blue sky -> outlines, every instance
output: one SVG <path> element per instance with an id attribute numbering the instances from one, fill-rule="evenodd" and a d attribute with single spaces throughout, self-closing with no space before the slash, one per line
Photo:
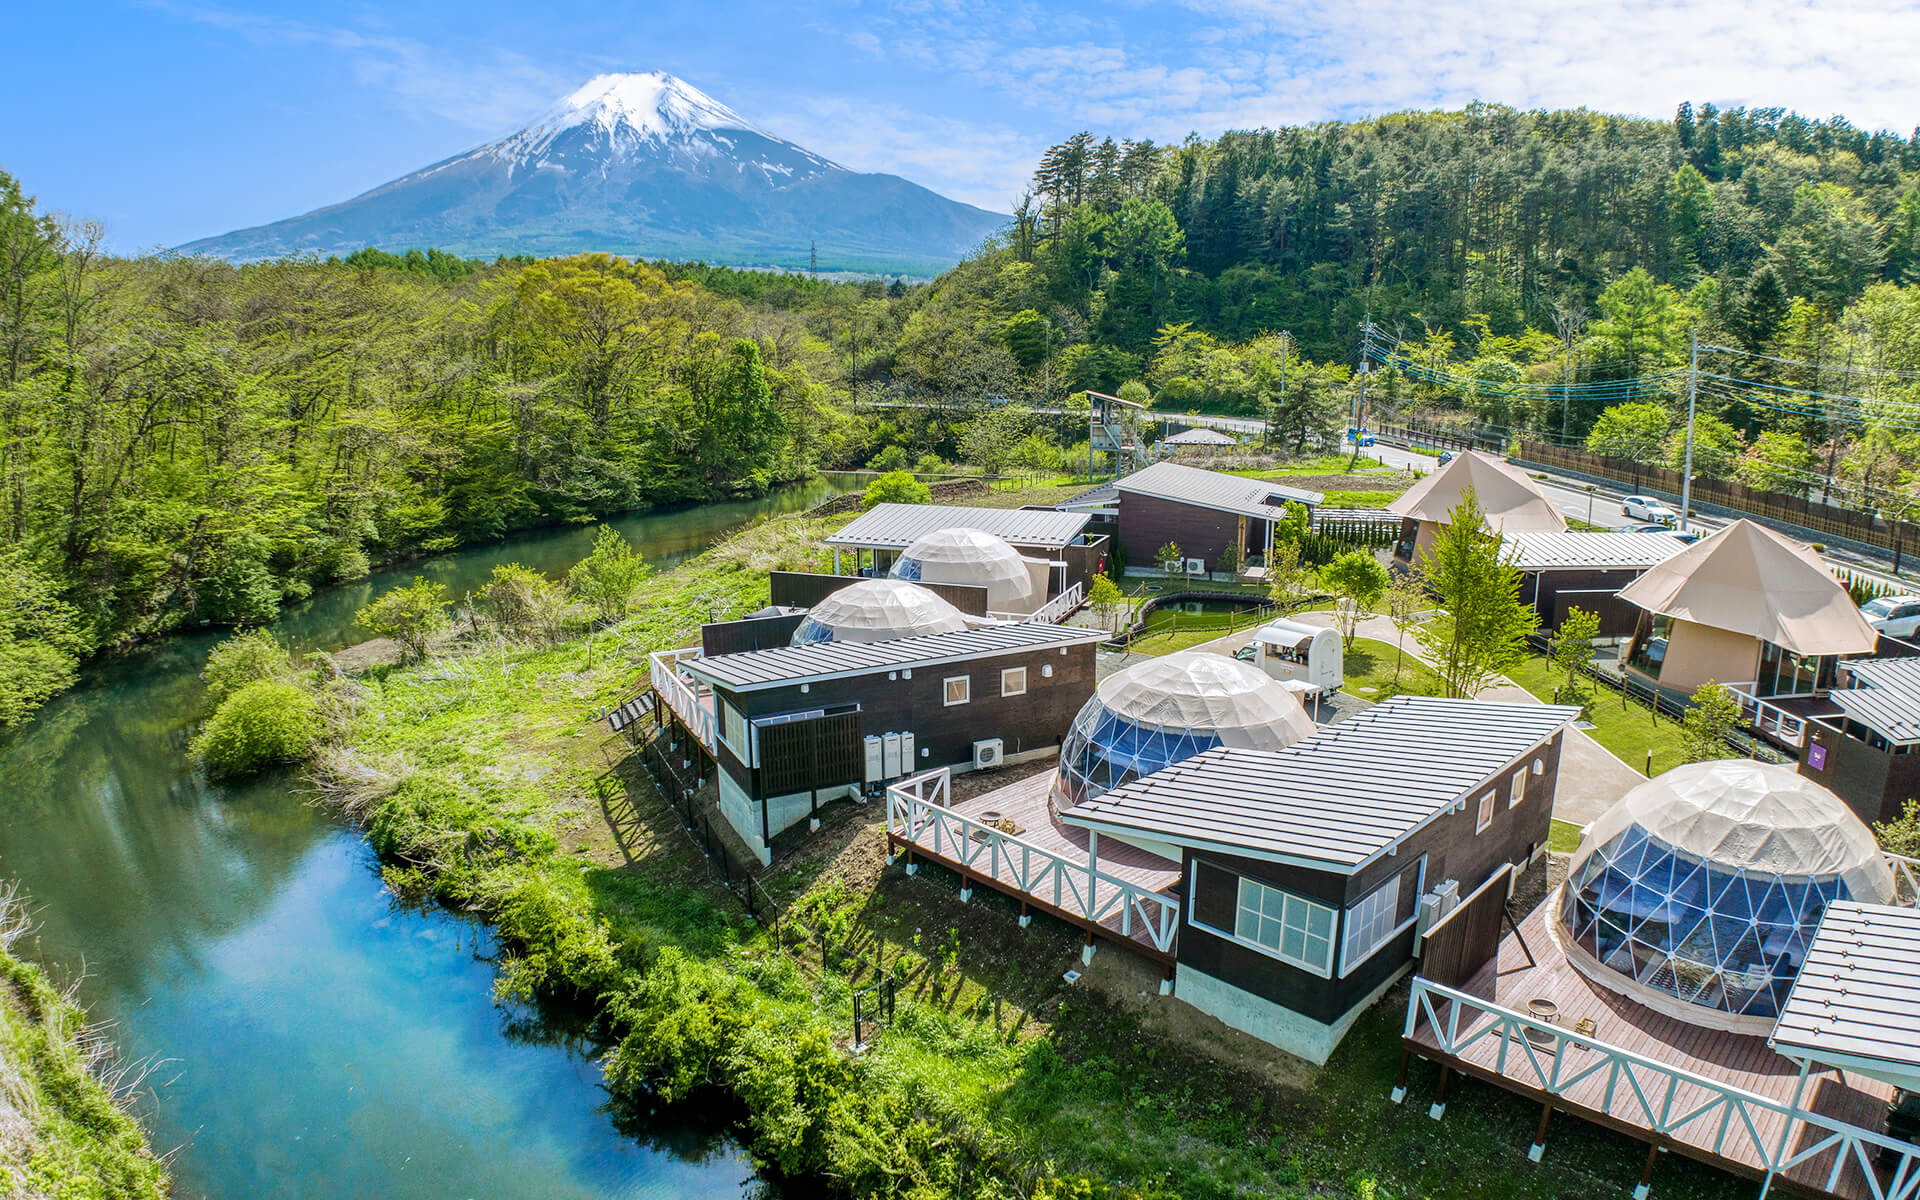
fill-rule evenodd
<path id="1" fill-rule="evenodd" d="M 819 0 L 811 4 L 437 0 L 398 5 L 171 0 L 83 0 L 12 7 L 8 39 L 25 48 L 0 76 L 0 160 L 46 208 L 103 221 L 115 250 L 162 246 L 292 215 L 340 199 L 510 131 L 597 72 L 663 69 L 687 79 L 766 128 L 859 169 L 896 172 L 955 197 L 1005 211 L 1043 148 L 1077 129 L 1175 141 L 1188 133 L 1489 101 L 1523 106 L 1575 106 L 1667 117 L 1680 99 L 1782 106 L 1910 132 L 1920 119 L 1910 64 L 1920 60 L 1920 9 L 1843 0 L 1816 5 L 1769 0 L 1628 0 L 1606 5 L 1538 0 L 1201 0 L 1080 4 L 1056 0 Z"/>

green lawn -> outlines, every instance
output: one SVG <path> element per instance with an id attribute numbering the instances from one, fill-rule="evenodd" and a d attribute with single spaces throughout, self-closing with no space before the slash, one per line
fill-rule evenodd
<path id="1" fill-rule="evenodd" d="M 1245 610 L 1230 612 L 1207 611 L 1198 614 L 1167 609 L 1157 609 L 1149 615 L 1147 630 L 1134 640 L 1130 648 L 1141 655 L 1160 656 L 1210 642 L 1237 630 L 1249 632 L 1262 623 L 1263 618 L 1251 605 Z"/>
<path id="2" fill-rule="evenodd" d="M 1658 774 L 1687 761 L 1678 725 L 1672 719 L 1654 716 L 1652 710 L 1594 682 L 1587 680 L 1587 717 L 1595 727 L 1587 731 L 1592 738 L 1636 770 L 1647 771 L 1649 749 L 1652 753 L 1652 774 Z M 1520 666 L 1508 673 L 1511 680 L 1545 702 L 1553 702 L 1556 685 L 1564 679 L 1543 655 L 1529 655 Z"/>
<path id="3" fill-rule="evenodd" d="M 1359 637 L 1344 653 L 1345 682 L 1342 691 L 1376 702 L 1397 694 L 1439 695 L 1443 693 L 1442 681 L 1433 670 L 1414 656 L 1415 643 L 1409 634 L 1406 654 L 1402 658 L 1393 644 Z"/>
<path id="4" fill-rule="evenodd" d="M 1555 853 L 1573 853 L 1578 847 L 1582 827 L 1571 822 L 1554 819 L 1551 824 L 1548 848 Z"/>

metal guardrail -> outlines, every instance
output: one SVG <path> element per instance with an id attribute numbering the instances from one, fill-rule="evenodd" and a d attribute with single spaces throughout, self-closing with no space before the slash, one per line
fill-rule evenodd
<path id="1" fill-rule="evenodd" d="M 1095 926 L 1118 915 L 1121 935 L 1132 938 L 1136 924 L 1155 950 L 1171 954 L 1179 924 L 1180 902 L 949 809 L 951 773 L 943 767 L 898 781 L 887 788 L 888 832 L 981 878 L 994 881 Z"/>
<path id="2" fill-rule="evenodd" d="M 1413 980 L 1403 1036 L 1411 1040 L 1423 1020 L 1431 1030 L 1438 1053 L 1466 1063 L 1465 1052 L 1486 1043 L 1495 1043 L 1493 1071 L 1518 1086 L 1557 1097 L 1600 1076 L 1607 1080 L 1598 1109 L 1570 1101 L 1569 1111 L 1593 1112 L 1734 1161 L 1751 1161 L 1770 1174 L 1781 1174 L 1832 1151 L 1835 1155 L 1824 1189 L 1835 1193 L 1851 1166 L 1874 1200 L 1909 1200 L 1920 1195 L 1920 1147 L 1709 1078 L 1415 976 Z M 1789 1148 L 1796 1121 L 1815 1134 L 1799 1148 Z M 1771 1118 L 1782 1122 L 1779 1132 L 1763 1134 L 1760 1127 Z M 1892 1164 L 1884 1179 L 1875 1159 Z"/>

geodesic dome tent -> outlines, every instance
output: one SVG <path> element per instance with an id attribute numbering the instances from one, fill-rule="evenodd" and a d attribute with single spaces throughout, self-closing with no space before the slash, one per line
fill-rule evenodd
<path id="1" fill-rule="evenodd" d="M 1076 716 L 1062 745 L 1054 792 L 1057 804 L 1065 809 L 1217 746 L 1278 751 L 1299 741 L 1317 728 L 1291 689 L 1256 668 L 1223 655 L 1199 651 L 1185 651 L 1138 663 L 1106 678 Z"/>
<path id="2" fill-rule="evenodd" d="M 1036 610 L 1045 600 L 1044 594 L 1036 595 L 1037 589 L 1026 560 L 1004 540 L 982 530 L 955 527 L 938 530 L 916 540 L 906 547 L 890 571 L 893 579 L 979 586 L 987 588 L 987 606 L 990 611 L 1025 614 Z"/>
<path id="3" fill-rule="evenodd" d="M 1737 1032 L 1764 1033 L 1770 1030 L 1829 902 L 1887 903 L 1894 895 L 1894 878 L 1873 835 L 1837 796 L 1788 766 L 1724 759 L 1680 766 L 1633 788 L 1585 832 L 1558 897 L 1554 921 L 1575 966 L 1597 983 L 1677 1019 Z"/>
<path id="4" fill-rule="evenodd" d="M 791 645 L 800 646 L 823 642 L 857 643 L 961 631 L 968 628 L 964 615 L 948 601 L 925 588 L 900 579 L 868 579 L 841 588 L 814 605 L 792 635 Z"/>

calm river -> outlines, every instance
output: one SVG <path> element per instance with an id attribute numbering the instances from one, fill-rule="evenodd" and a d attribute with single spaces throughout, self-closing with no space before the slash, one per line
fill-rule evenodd
<path id="1" fill-rule="evenodd" d="M 310 807 L 284 783 L 235 788 L 212 786 L 188 768 L 183 751 L 202 698 L 197 673 L 216 635 L 184 637 L 107 664 L 0 746 L 0 876 L 20 879 L 39 908 L 39 942 L 26 948 L 64 980 L 85 969 L 79 997 L 132 1057 L 164 1060 L 148 1122 L 157 1150 L 182 1147 L 174 1161 L 181 1194 L 233 1200 L 262 1196 L 436 1198 L 738 1197 L 763 1191 L 737 1147 L 719 1130 L 672 1123 L 637 1141 L 614 1132 L 595 1064 L 531 1013 L 492 1002 L 493 943 L 483 927 L 443 911 L 418 912 L 392 903 L 362 837 Z M 276 630 L 297 648 L 333 649 L 355 640 L 351 615 L 374 593 L 419 573 L 444 582 L 456 596 L 480 583 L 496 563 L 515 561 L 556 574 L 589 550 L 590 528 L 537 534 L 442 557 L 325 593 L 285 615 Z M 845 486 L 827 479 L 766 498 L 616 521 L 655 565 L 672 565 L 755 515 L 805 508 Z"/>

